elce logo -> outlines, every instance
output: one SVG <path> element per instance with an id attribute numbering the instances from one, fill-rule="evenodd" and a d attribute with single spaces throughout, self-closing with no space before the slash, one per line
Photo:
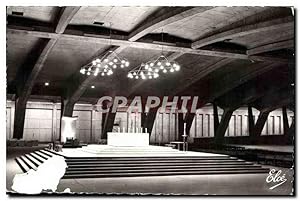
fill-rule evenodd
<path id="1" fill-rule="evenodd" d="M 288 180 L 285 178 L 285 174 L 284 174 L 281 176 L 282 171 L 280 170 L 277 171 L 277 174 L 275 169 L 271 169 L 267 178 L 266 177 L 266 182 L 268 183 L 272 183 L 276 184 L 268 189 L 272 190 L 281 185 L 283 184 Z"/>

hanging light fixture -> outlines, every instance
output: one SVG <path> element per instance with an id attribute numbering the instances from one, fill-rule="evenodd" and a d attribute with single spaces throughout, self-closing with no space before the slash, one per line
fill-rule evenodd
<path id="1" fill-rule="evenodd" d="M 173 61 L 169 61 L 165 55 L 163 54 L 161 54 L 157 59 L 150 61 L 145 64 L 145 69 L 151 72 L 160 73 L 160 72 L 165 73 L 171 72 L 172 73 L 180 70 L 180 66 L 177 62 Z"/>
<path id="2" fill-rule="evenodd" d="M 158 72 L 150 71 L 144 67 L 147 66 L 143 63 L 139 66 L 138 66 L 130 71 L 128 73 L 127 77 L 131 79 L 141 79 L 145 80 L 146 79 L 155 79 L 159 77 L 159 76 Z"/>
<path id="3" fill-rule="evenodd" d="M 151 72 L 160 73 L 160 72 L 165 73 L 171 72 L 172 73 L 180 70 L 180 66 L 176 61 L 172 61 L 168 60 L 168 58 L 164 55 L 163 50 L 163 46 L 162 44 L 162 49 L 161 54 L 158 58 L 147 62 L 145 65 L 145 69 Z M 163 29 L 162 31 L 162 43 L 163 41 Z"/>
<path id="4" fill-rule="evenodd" d="M 99 58 L 94 59 L 93 61 L 86 65 L 81 68 L 80 71 L 81 74 L 92 75 L 96 76 L 99 74 L 102 76 L 108 75 L 108 76 L 113 74 L 113 69 L 129 67 L 130 63 L 129 62 L 126 58 L 121 58 L 115 51 L 109 50 L 111 51 L 106 52 L 104 56 L 101 59 Z M 111 47 L 111 22 L 110 25 L 110 40 L 109 44 Z"/>

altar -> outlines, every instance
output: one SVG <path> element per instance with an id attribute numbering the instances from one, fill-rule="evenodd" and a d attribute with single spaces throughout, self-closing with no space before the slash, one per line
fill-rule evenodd
<path id="1" fill-rule="evenodd" d="M 112 146 L 149 146 L 149 133 L 129 133 L 123 132 L 125 133 L 108 132 L 107 135 L 107 145 Z"/>

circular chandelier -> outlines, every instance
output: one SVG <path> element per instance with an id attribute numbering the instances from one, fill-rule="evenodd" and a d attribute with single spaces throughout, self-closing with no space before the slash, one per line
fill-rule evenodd
<path id="1" fill-rule="evenodd" d="M 150 61 L 144 64 L 144 63 L 130 71 L 128 73 L 127 77 L 131 79 L 154 79 L 159 77 L 159 73 L 166 73 L 170 72 L 172 73 L 180 70 L 180 66 L 177 62 L 173 61 L 169 61 L 163 54 L 160 56 L 155 60 Z"/>
<path id="2" fill-rule="evenodd" d="M 160 73 L 172 73 L 176 71 L 179 71 L 181 67 L 180 66 L 176 61 L 172 61 L 167 58 L 163 53 L 163 44 L 162 47 L 161 54 L 158 58 L 149 61 L 144 64 L 144 63 L 130 71 L 128 73 L 127 77 L 131 79 L 139 79 L 139 78 L 143 79 L 147 79 L 158 78 Z M 163 29 L 162 31 L 162 43 L 163 41 Z"/>
<path id="3" fill-rule="evenodd" d="M 139 66 L 138 66 L 130 71 L 128 73 L 127 77 L 131 79 L 140 79 L 140 78 L 145 80 L 146 79 L 155 79 L 159 77 L 159 76 L 158 72 L 150 71 L 145 68 L 146 65 L 143 63 Z"/>
<path id="4" fill-rule="evenodd" d="M 180 66 L 177 62 L 173 61 L 169 61 L 162 53 L 156 60 L 150 61 L 145 64 L 145 69 L 149 71 L 149 72 L 153 72 L 157 73 L 161 72 L 165 73 L 178 71 L 180 70 Z"/>
<path id="5" fill-rule="evenodd" d="M 113 69 L 120 68 L 128 67 L 130 63 L 127 59 L 123 58 L 120 57 L 115 51 L 111 50 L 107 52 L 106 52 L 102 58 L 97 58 L 95 59 L 91 62 L 81 68 L 80 71 L 81 74 L 92 75 L 96 76 L 99 74 L 102 76 L 108 76 L 113 74 Z M 112 23 L 110 23 L 110 29 L 109 27 L 110 32 L 109 36 L 110 40 L 109 39 L 109 44 L 111 47 L 111 27 Z"/>
<path id="6" fill-rule="evenodd" d="M 96 76 L 99 74 L 102 76 L 109 75 L 113 74 L 113 69 L 120 68 L 128 67 L 130 63 L 129 62 L 128 60 L 124 58 L 120 58 L 114 51 L 109 51 L 100 59 L 98 58 L 93 60 L 93 61 L 86 65 L 81 68 L 80 71 L 81 74 L 92 75 Z"/>

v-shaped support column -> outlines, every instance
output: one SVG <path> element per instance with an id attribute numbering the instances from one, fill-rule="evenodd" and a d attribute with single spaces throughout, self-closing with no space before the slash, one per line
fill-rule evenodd
<path id="1" fill-rule="evenodd" d="M 234 110 L 230 108 L 226 108 L 225 110 L 224 108 L 224 112 L 223 114 L 219 125 L 217 129 L 217 132 L 215 134 L 215 143 L 218 144 L 222 144 L 224 140 L 224 135 L 225 133 L 231 118 L 232 114 Z"/>

